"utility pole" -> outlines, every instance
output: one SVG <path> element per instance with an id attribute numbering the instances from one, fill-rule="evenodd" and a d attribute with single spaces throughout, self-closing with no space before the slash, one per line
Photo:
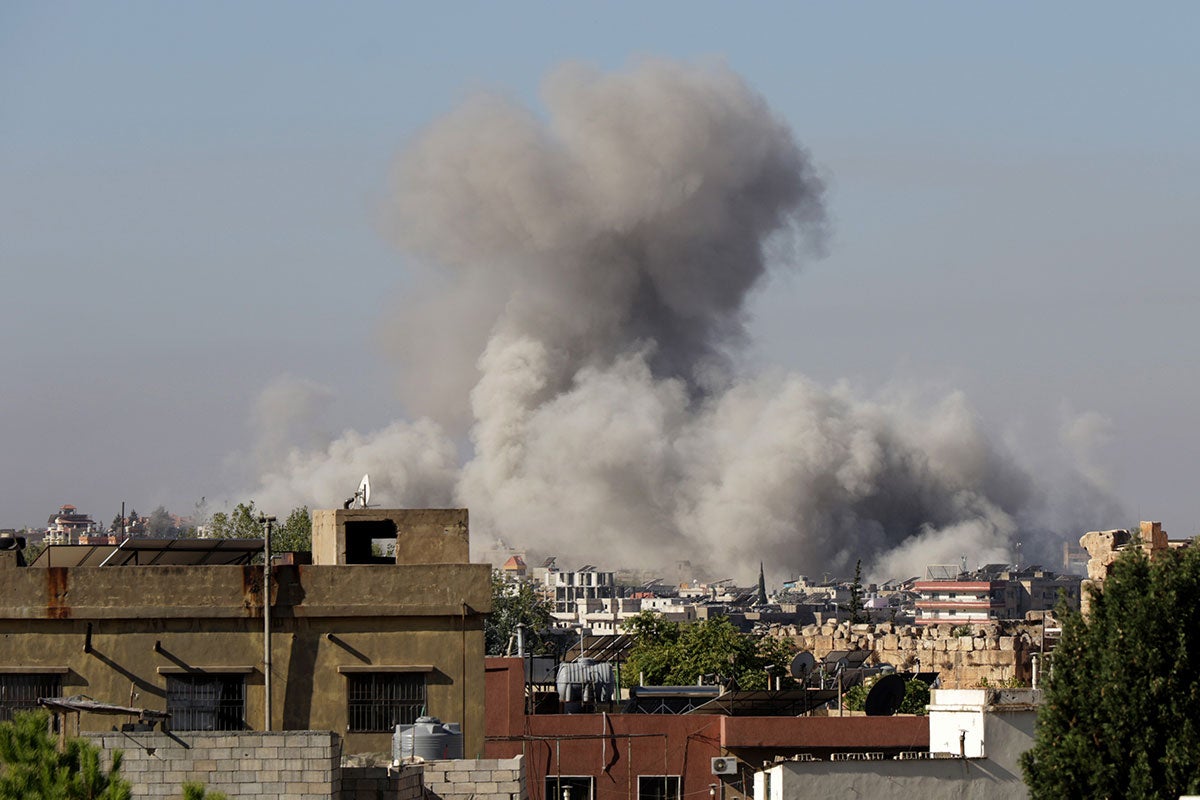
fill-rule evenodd
<path id="1" fill-rule="evenodd" d="M 271 540 L 272 525 L 276 520 L 275 516 L 260 514 L 258 522 L 264 527 L 263 601 L 264 649 L 263 661 L 264 679 L 264 731 L 272 731 L 271 695 L 272 691 L 271 680 L 271 643 L 270 610 Z"/>

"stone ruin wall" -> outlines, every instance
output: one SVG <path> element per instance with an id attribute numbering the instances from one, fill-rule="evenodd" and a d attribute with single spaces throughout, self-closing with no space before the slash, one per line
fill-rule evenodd
<path id="1" fill-rule="evenodd" d="M 1031 656 L 1041 650 L 1042 622 L 1038 621 L 996 621 L 958 626 L 944 623 L 928 625 L 904 625 L 885 623 L 851 625 L 847 622 L 780 628 L 775 634 L 794 640 L 799 650 L 812 652 L 819 664 L 829 652 L 840 650 L 869 650 L 871 654 L 866 663 L 871 665 L 892 664 L 899 670 L 914 670 L 919 659 L 919 669 L 924 672 L 939 671 L 942 689 L 973 688 L 985 685 L 995 686 L 1014 681 L 1026 686 L 1031 682 Z M 1047 625 L 1057 628 L 1057 623 L 1048 619 Z M 1052 642 L 1047 640 L 1046 651 L 1050 650 Z M 969 628 L 969 635 L 957 635 Z"/>

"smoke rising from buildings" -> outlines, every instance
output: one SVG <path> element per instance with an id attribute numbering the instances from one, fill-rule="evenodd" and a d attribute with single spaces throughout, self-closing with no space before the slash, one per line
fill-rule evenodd
<path id="1" fill-rule="evenodd" d="M 812 160 L 762 98 L 725 67 L 649 61 L 612 75 L 568 65 L 545 82 L 543 116 L 495 96 L 476 97 L 426 130 L 398 157 L 387 230 L 417 262 L 418 279 L 395 310 L 387 330 L 403 368 L 402 400 L 417 422 L 398 422 L 372 435 L 348 433 L 322 449 L 294 449 L 269 470 L 253 496 L 262 507 L 339 503 L 368 470 L 380 502 L 410 505 L 460 503 L 471 509 L 474 539 L 492 535 L 519 546 L 606 565 L 663 565 L 683 558 L 745 578 L 760 559 L 784 570 L 849 574 L 860 557 L 869 574 L 903 577 L 919 574 L 927 563 L 1007 561 L 1021 537 L 1028 555 L 1052 540 L 1041 520 L 1063 517 L 1086 526 L 1086 508 L 1104 496 L 1080 475 L 1068 511 L 1004 448 L 991 439 L 958 393 L 931 403 L 898 391 L 885 398 L 861 398 L 845 386 L 823 387 L 796 373 L 745 374 L 738 366 L 748 296 L 771 269 L 789 269 L 824 246 L 823 186 Z M 471 449 L 463 464 L 456 455 L 455 435 L 465 421 Z"/>

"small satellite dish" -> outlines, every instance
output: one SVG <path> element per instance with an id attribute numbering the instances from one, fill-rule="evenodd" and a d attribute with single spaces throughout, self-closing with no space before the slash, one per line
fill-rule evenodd
<path id="1" fill-rule="evenodd" d="M 800 652 L 792 659 L 789 670 L 792 677 L 798 679 L 802 680 L 810 674 L 815 667 L 816 663 L 815 658 L 811 652 L 807 651 Z"/>
<path id="2" fill-rule="evenodd" d="M 867 696 L 865 703 L 865 711 L 867 716 L 890 716 L 895 714 L 901 706 L 905 695 L 907 682 L 902 676 L 894 673 L 882 677 L 874 684 Z"/>
<path id="3" fill-rule="evenodd" d="M 364 474 L 356 494 L 358 498 L 362 508 L 367 508 L 370 500 L 370 483 L 368 474 Z"/>

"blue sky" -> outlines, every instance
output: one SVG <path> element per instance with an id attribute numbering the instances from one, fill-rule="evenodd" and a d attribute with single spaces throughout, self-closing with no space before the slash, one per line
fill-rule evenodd
<path id="1" fill-rule="evenodd" d="M 35 524 L 65 501 L 108 520 L 125 500 L 145 512 L 160 504 L 185 513 L 200 496 L 224 497 L 235 488 L 255 396 L 284 373 L 335 387 L 328 427 L 371 430 L 402 414 L 377 331 L 407 276 L 405 258 L 378 233 L 390 162 L 406 140 L 471 92 L 494 89 L 536 107 L 545 72 L 570 59 L 612 70 L 642 56 L 727 61 L 787 120 L 827 177 L 833 230 L 828 257 L 766 286 L 755 301 L 751 360 L 803 371 L 826 384 L 845 379 L 871 392 L 894 381 L 965 393 L 996 435 L 1021 445 L 1051 441 L 1064 418 L 1093 411 L 1110 424 L 1091 454 L 1130 516 L 1158 517 L 1175 536 L 1200 531 L 1200 503 L 1191 484 L 1200 467 L 1194 411 L 1200 404 L 1194 325 L 1200 285 L 1196 270 L 1200 117 L 1195 39 L 1200 13 L 1194 4 L 742 4 L 42 3 L 0 5 L 0 262 L 7 307 L 0 323 L 0 526 Z"/>

